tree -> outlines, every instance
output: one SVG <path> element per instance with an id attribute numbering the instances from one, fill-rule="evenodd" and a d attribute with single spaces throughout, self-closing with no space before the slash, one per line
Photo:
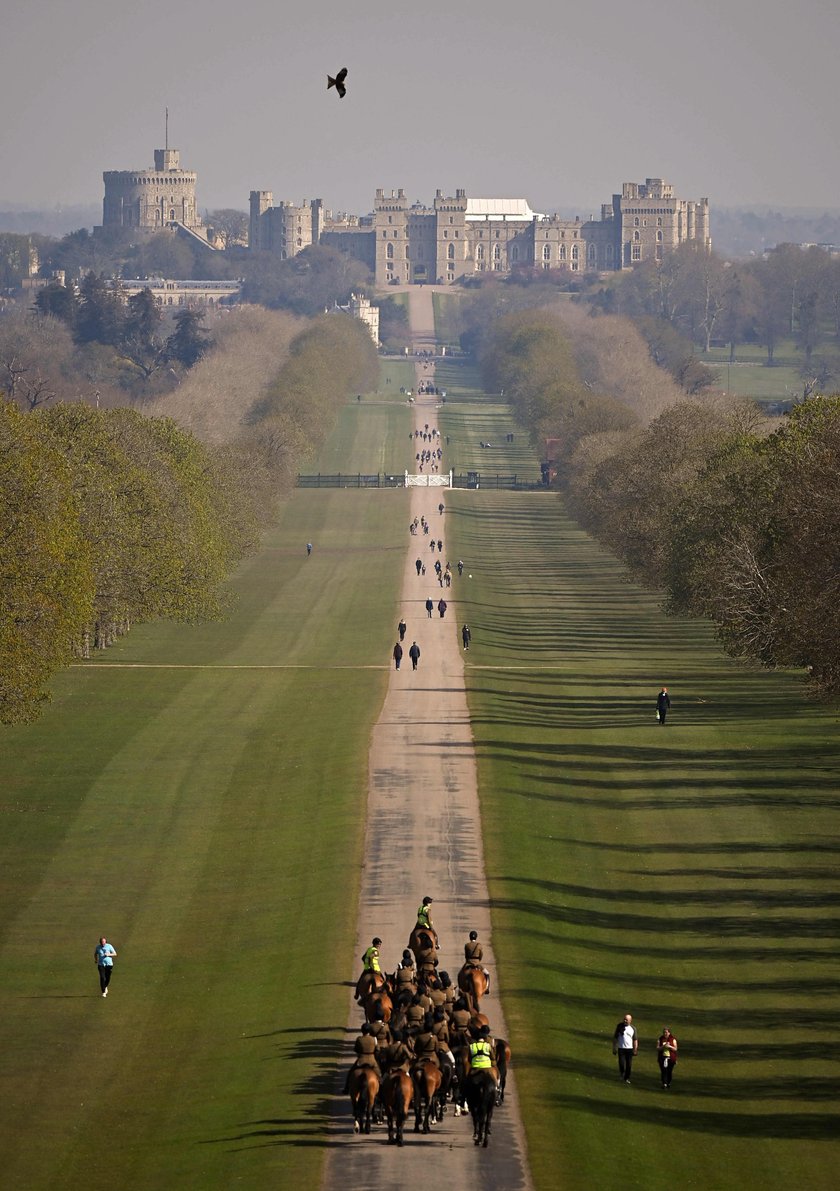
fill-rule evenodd
<path id="1" fill-rule="evenodd" d="M 57 319 L 73 329 L 77 318 L 79 305 L 74 292 L 70 287 L 54 282 L 37 292 L 35 300 L 35 308 L 39 314 Z"/>
<path id="2" fill-rule="evenodd" d="M 46 684 L 51 675 L 70 660 L 92 613 L 93 579 L 89 551 L 80 529 L 78 504 L 73 493 L 71 472 L 61 453 L 49 447 L 37 434 L 37 422 L 7 402 L 0 403 L 0 723 L 10 723 L 34 719 L 47 696 Z"/>
<path id="3" fill-rule="evenodd" d="M 124 335 L 125 311 L 120 295 L 114 286 L 109 286 L 104 275 L 91 272 L 83 279 L 80 289 L 80 307 L 76 322 L 75 335 L 77 342 L 86 343 L 94 341 L 112 346 L 119 345 Z"/>
<path id="4" fill-rule="evenodd" d="M 127 310 L 120 347 L 123 354 L 147 381 L 167 360 L 167 346 L 158 333 L 162 318 L 160 307 L 149 289 L 143 289 L 138 293 L 130 296 L 127 303 Z"/>
<path id="5" fill-rule="evenodd" d="M 208 213 L 206 221 L 211 236 L 224 250 L 237 245 L 247 245 L 248 240 L 249 220 L 246 212 L 235 209 L 218 209 Z"/>
<path id="6" fill-rule="evenodd" d="M 292 258 L 284 260 L 271 253 L 250 254 L 245 266 L 245 282 L 243 288 L 243 298 L 247 301 L 260 303 L 270 307 L 287 309 L 299 314 L 313 316 L 333 308 L 335 303 L 346 303 L 351 292 L 363 290 L 370 283 L 371 275 L 367 267 L 348 255 L 331 248 L 313 245 L 304 249 Z"/>
<path id="7" fill-rule="evenodd" d="M 202 325 L 205 316 L 203 311 L 183 309 L 175 317 L 176 330 L 167 338 L 165 346 L 165 359 L 179 363 L 186 369 L 193 367 L 205 354 L 213 343 L 212 338 Z"/>

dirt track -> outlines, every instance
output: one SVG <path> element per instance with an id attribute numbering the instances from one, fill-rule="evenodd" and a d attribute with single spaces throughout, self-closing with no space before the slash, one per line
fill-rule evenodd
<path id="1" fill-rule="evenodd" d="M 480 828 L 473 743 L 465 692 L 458 609 L 459 584 L 468 583 L 467 573 L 442 592 L 435 577 L 429 537 L 407 535 L 407 549 L 400 608 L 395 613 L 394 630 L 401 613 L 408 625 L 401 671 L 392 671 L 387 697 L 372 736 L 365 854 L 356 949 L 358 957 L 375 934 L 381 936 L 384 967 L 393 971 L 407 942 L 419 902 L 426 893 L 434 898 L 433 917 L 441 939 L 440 967 L 456 978 L 469 929 L 477 929 L 493 979 L 491 995 L 482 1003 L 496 1036 L 507 1037 L 496 984 Z M 508 1079 L 505 1106 L 496 1110 L 489 1149 L 475 1150 L 469 1120 L 453 1118 L 451 1109 L 429 1137 L 414 1133 L 410 1122 L 403 1151 L 389 1146 L 384 1125 L 367 1136 L 354 1137 L 348 1098 L 337 1099 L 324 1182 L 325 1191 L 372 1186 L 387 1191 L 420 1176 L 417 1162 L 422 1153 L 422 1180 L 433 1185 L 494 1189 L 530 1188 L 513 1072 Z M 448 492 L 439 488 L 413 488 L 411 517 L 426 515 L 435 537 L 444 539 L 444 560 L 458 561 L 446 549 L 446 517 L 437 511 Z M 414 288 L 409 295 L 414 347 L 432 346 L 434 338 L 431 290 Z M 417 397 L 415 424 L 436 426 L 435 398 Z M 347 1060 L 362 1017 L 350 991 L 348 1009 Z M 436 605 L 442 594 L 449 605 L 444 618 L 427 616 L 424 604 L 429 595 Z M 415 639 L 422 651 L 417 672 L 412 671 L 407 650 Z M 415 561 L 420 556 L 426 564 L 427 576 L 418 579 Z M 432 374 L 418 363 L 418 379 Z M 440 470 L 449 468 L 444 454 Z"/>

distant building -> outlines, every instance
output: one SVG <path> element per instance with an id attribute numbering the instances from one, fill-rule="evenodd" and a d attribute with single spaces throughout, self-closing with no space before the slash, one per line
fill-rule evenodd
<path id="1" fill-rule="evenodd" d="M 336 303 L 335 309 L 350 314 L 367 325 L 375 346 L 380 347 L 379 328 L 379 318 L 380 314 L 379 307 L 375 305 L 365 296 L 351 293 L 349 305 L 343 306 Z"/>
<path id="2" fill-rule="evenodd" d="M 659 178 L 649 178 L 643 183 L 625 183 L 611 203 L 602 205 L 600 219 L 581 220 L 534 212 L 524 198 L 472 198 L 459 188 L 451 198 L 437 190 L 432 206 L 416 202 L 410 205 L 403 190 L 377 190 L 372 215 L 333 219 L 320 200 L 274 207 L 271 191 L 251 192 L 250 247 L 291 257 L 309 245 L 320 243 L 338 248 L 369 265 L 378 285 L 435 283 L 448 285 L 485 271 L 505 275 L 517 268 L 553 269 L 575 273 L 599 273 L 631 268 L 645 260 L 659 260 L 682 243 L 693 242 L 711 250 L 708 198 L 693 201 L 676 198 L 673 186 Z"/>
<path id="3" fill-rule="evenodd" d="M 180 151 L 166 148 L 154 150 L 154 169 L 105 171 L 103 175 L 105 190 L 103 205 L 103 228 L 121 227 L 149 231 L 159 231 L 169 228 L 199 239 L 207 247 L 207 233 L 199 216 L 196 197 L 197 174 L 180 168 Z"/>
<path id="4" fill-rule="evenodd" d="M 226 280 L 179 280 L 159 278 L 140 280 L 122 280 L 109 283 L 113 286 L 119 286 L 120 291 L 127 298 L 148 289 L 162 307 L 208 307 L 229 306 L 238 302 L 241 294 L 241 282 Z"/>

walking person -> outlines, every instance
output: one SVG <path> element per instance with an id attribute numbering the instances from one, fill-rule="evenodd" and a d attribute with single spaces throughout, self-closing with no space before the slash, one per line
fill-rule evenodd
<path id="1" fill-rule="evenodd" d="M 399 640 L 401 644 L 404 640 L 406 634 L 407 628 L 406 623 L 402 617 L 398 625 Z"/>
<path id="2" fill-rule="evenodd" d="M 106 937 L 102 936 L 94 951 L 94 960 L 98 967 L 101 995 L 105 999 L 108 995 L 109 986 L 113 968 L 113 960 L 117 957 L 117 953 Z"/>
<path id="3" fill-rule="evenodd" d="M 443 619 L 448 606 L 445 600 L 441 597 L 439 601 L 437 606 L 440 618 Z"/>
<path id="4" fill-rule="evenodd" d="M 425 606 L 427 611 L 428 618 L 432 618 L 434 606 L 434 604 L 432 599 L 430 595 L 427 599 Z"/>
<path id="5" fill-rule="evenodd" d="M 441 555 L 443 551 L 443 543 L 441 539 L 438 539 L 437 545 L 438 551 Z"/>
<path id="6" fill-rule="evenodd" d="M 306 545 L 307 556 L 311 556 L 313 546 L 311 542 L 307 542 Z"/>
<path id="7" fill-rule="evenodd" d="M 457 566 L 458 568 L 459 577 L 463 575 L 464 564 L 462 559 L 459 559 Z"/>
<path id="8" fill-rule="evenodd" d="M 418 578 L 424 565 L 421 558 L 417 558 L 415 562 L 416 570 Z"/>
<path id="9" fill-rule="evenodd" d="M 397 641 L 392 651 L 395 664 L 395 669 L 399 672 L 403 653 L 402 645 Z"/>
<path id="10" fill-rule="evenodd" d="M 625 1014 L 624 1018 L 616 1026 L 613 1037 L 613 1054 L 618 1056 L 618 1065 L 620 1078 L 629 1085 L 631 1076 L 633 1059 L 638 1051 L 638 1036 L 630 1014 Z"/>
<path id="11" fill-rule="evenodd" d="M 664 725 L 666 720 L 666 715 L 670 708 L 671 704 L 667 686 L 663 686 L 658 694 L 656 705 L 658 718 L 660 725 Z"/>
<path id="12" fill-rule="evenodd" d="M 463 644 L 463 648 L 465 651 L 469 649 L 471 638 L 471 631 L 467 623 L 465 623 L 462 628 L 462 632 L 461 632 Z"/>
<path id="13" fill-rule="evenodd" d="M 409 654 L 412 664 L 412 669 L 416 672 L 420 654 L 420 649 L 415 640 L 409 650 Z"/>
<path id="14" fill-rule="evenodd" d="M 667 1027 L 663 1027 L 662 1032 L 657 1041 L 657 1057 L 660 1070 L 661 1082 L 663 1089 L 670 1089 L 673 1069 L 677 1061 L 678 1041 Z"/>

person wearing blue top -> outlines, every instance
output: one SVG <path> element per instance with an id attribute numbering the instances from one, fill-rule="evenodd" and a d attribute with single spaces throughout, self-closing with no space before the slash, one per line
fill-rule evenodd
<path id="1" fill-rule="evenodd" d="M 104 998 L 108 996 L 108 989 L 113 969 L 113 961 L 118 954 L 103 935 L 94 951 L 94 959 L 99 971 L 101 995 Z"/>

